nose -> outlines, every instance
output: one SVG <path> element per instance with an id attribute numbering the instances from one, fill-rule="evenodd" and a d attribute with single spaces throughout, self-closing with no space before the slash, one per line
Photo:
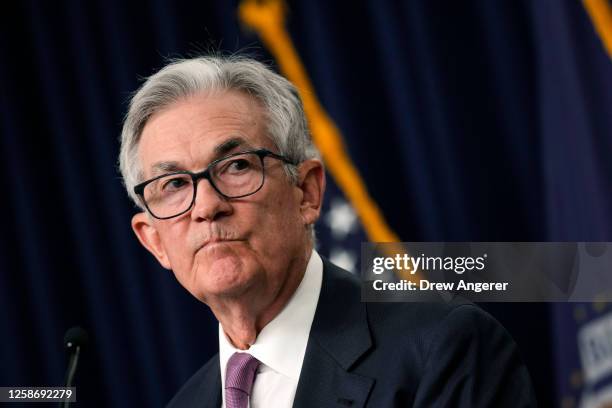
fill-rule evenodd
<path id="1" fill-rule="evenodd" d="M 191 214 L 192 220 L 200 222 L 203 221 L 214 221 L 224 216 L 230 215 L 232 212 L 232 206 L 225 198 L 218 193 L 207 179 L 201 179 L 197 181 L 197 191 Z"/>

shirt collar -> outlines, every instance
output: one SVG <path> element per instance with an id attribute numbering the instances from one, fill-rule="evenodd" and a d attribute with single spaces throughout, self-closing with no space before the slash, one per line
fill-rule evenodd
<path id="1" fill-rule="evenodd" d="M 248 352 L 266 366 L 298 382 L 304 358 L 310 330 L 314 316 L 322 284 L 323 262 L 317 251 L 313 250 L 301 282 L 293 295 L 279 314 L 263 328 L 257 337 L 255 343 L 247 350 L 238 350 L 228 340 L 220 323 L 219 326 L 219 352 L 222 383 L 224 388 L 226 364 L 232 354 L 236 352 Z"/>

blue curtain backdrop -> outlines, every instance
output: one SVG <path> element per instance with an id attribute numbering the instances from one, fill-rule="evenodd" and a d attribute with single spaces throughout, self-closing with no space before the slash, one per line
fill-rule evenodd
<path id="1" fill-rule="evenodd" d="M 288 2 L 287 27 L 323 106 L 340 128 L 351 157 L 388 222 L 404 241 L 612 241 L 612 65 L 581 2 L 569 0 L 362 1 L 338 2 L 311 0 Z M 162 407 L 186 379 L 217 350 L 217 323 L 207 308 L 192 297 L 138 245 L 129 225 L 134 210 L 122 188 L 116 164 L 120 126 L 130 94 L 169 57 L 194 55 L 207 50 L 247 50 L 265 62 L 275 63 L 257 37 L 238 21 L 236 1 L 68 1 L 46 2 L 30 0 L 5 4 L 0 15 L 0 174 L 2 178 L 0 268 L 0 386 L 62 384 L 66 362 L 61 340 L 66 329 L 77 324 L 88 329 L 92 339 L 77 373 L 79 407 Z M 577 315 L 575 305 L 499 304 L 484 306 L 512 332 L 529 367 L 542 407 L 577 402 L 584 390 L 576 340 L 579 325 L 589 313 Z M 351 264 L 365 235 L 358 226 L 339 233 L 328 210 L 318 227 L 322 253 Z M 326 209 L 350 214 L 337 187 L 331 179 Z M 607 304 L 596 308 L 598 317 L 612 310 Z"/>

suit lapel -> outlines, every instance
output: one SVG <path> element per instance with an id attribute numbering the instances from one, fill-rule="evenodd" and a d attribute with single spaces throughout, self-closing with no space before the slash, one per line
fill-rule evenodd
<path id="1" fill-rule="evenodd" d="M 323 283 L 310 335 L 294 403 L 294 407 L 332 406 L 357 408 L 364 406 L 374 383 L 373 379 L 349 372 L 357 360 L 371 348 L 372 342 L 368 326 L 365 305 L 360 302 L 360 285 L 357 279 L 324 259 Z"/>
<path id="2" fill-rule="evenodd" d="M 221 405 L 221 384 L 220 369 L 219 354 L 217 354 L 210 363 L 210 367 L 204 374 L 199 387 L 196 400 L 197 402 L 197 406 L 204 408 L 219 408 Z"/>

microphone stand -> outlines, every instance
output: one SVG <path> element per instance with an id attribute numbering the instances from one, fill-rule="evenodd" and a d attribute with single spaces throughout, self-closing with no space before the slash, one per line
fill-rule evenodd
<path id="1" fill-rule="evenodd" d="M 80 353 L 81 346 L 76 345 L 70 355 L 68 367 L 66 374 L 65 387 L 67 388 L 71 387 L 74 377 Z M 67 396 L 64 401 L 60 402 L 59 408 L 69 408 L 69 403 Z M 70 343 L 67 345 L 70 346 Z"/>

